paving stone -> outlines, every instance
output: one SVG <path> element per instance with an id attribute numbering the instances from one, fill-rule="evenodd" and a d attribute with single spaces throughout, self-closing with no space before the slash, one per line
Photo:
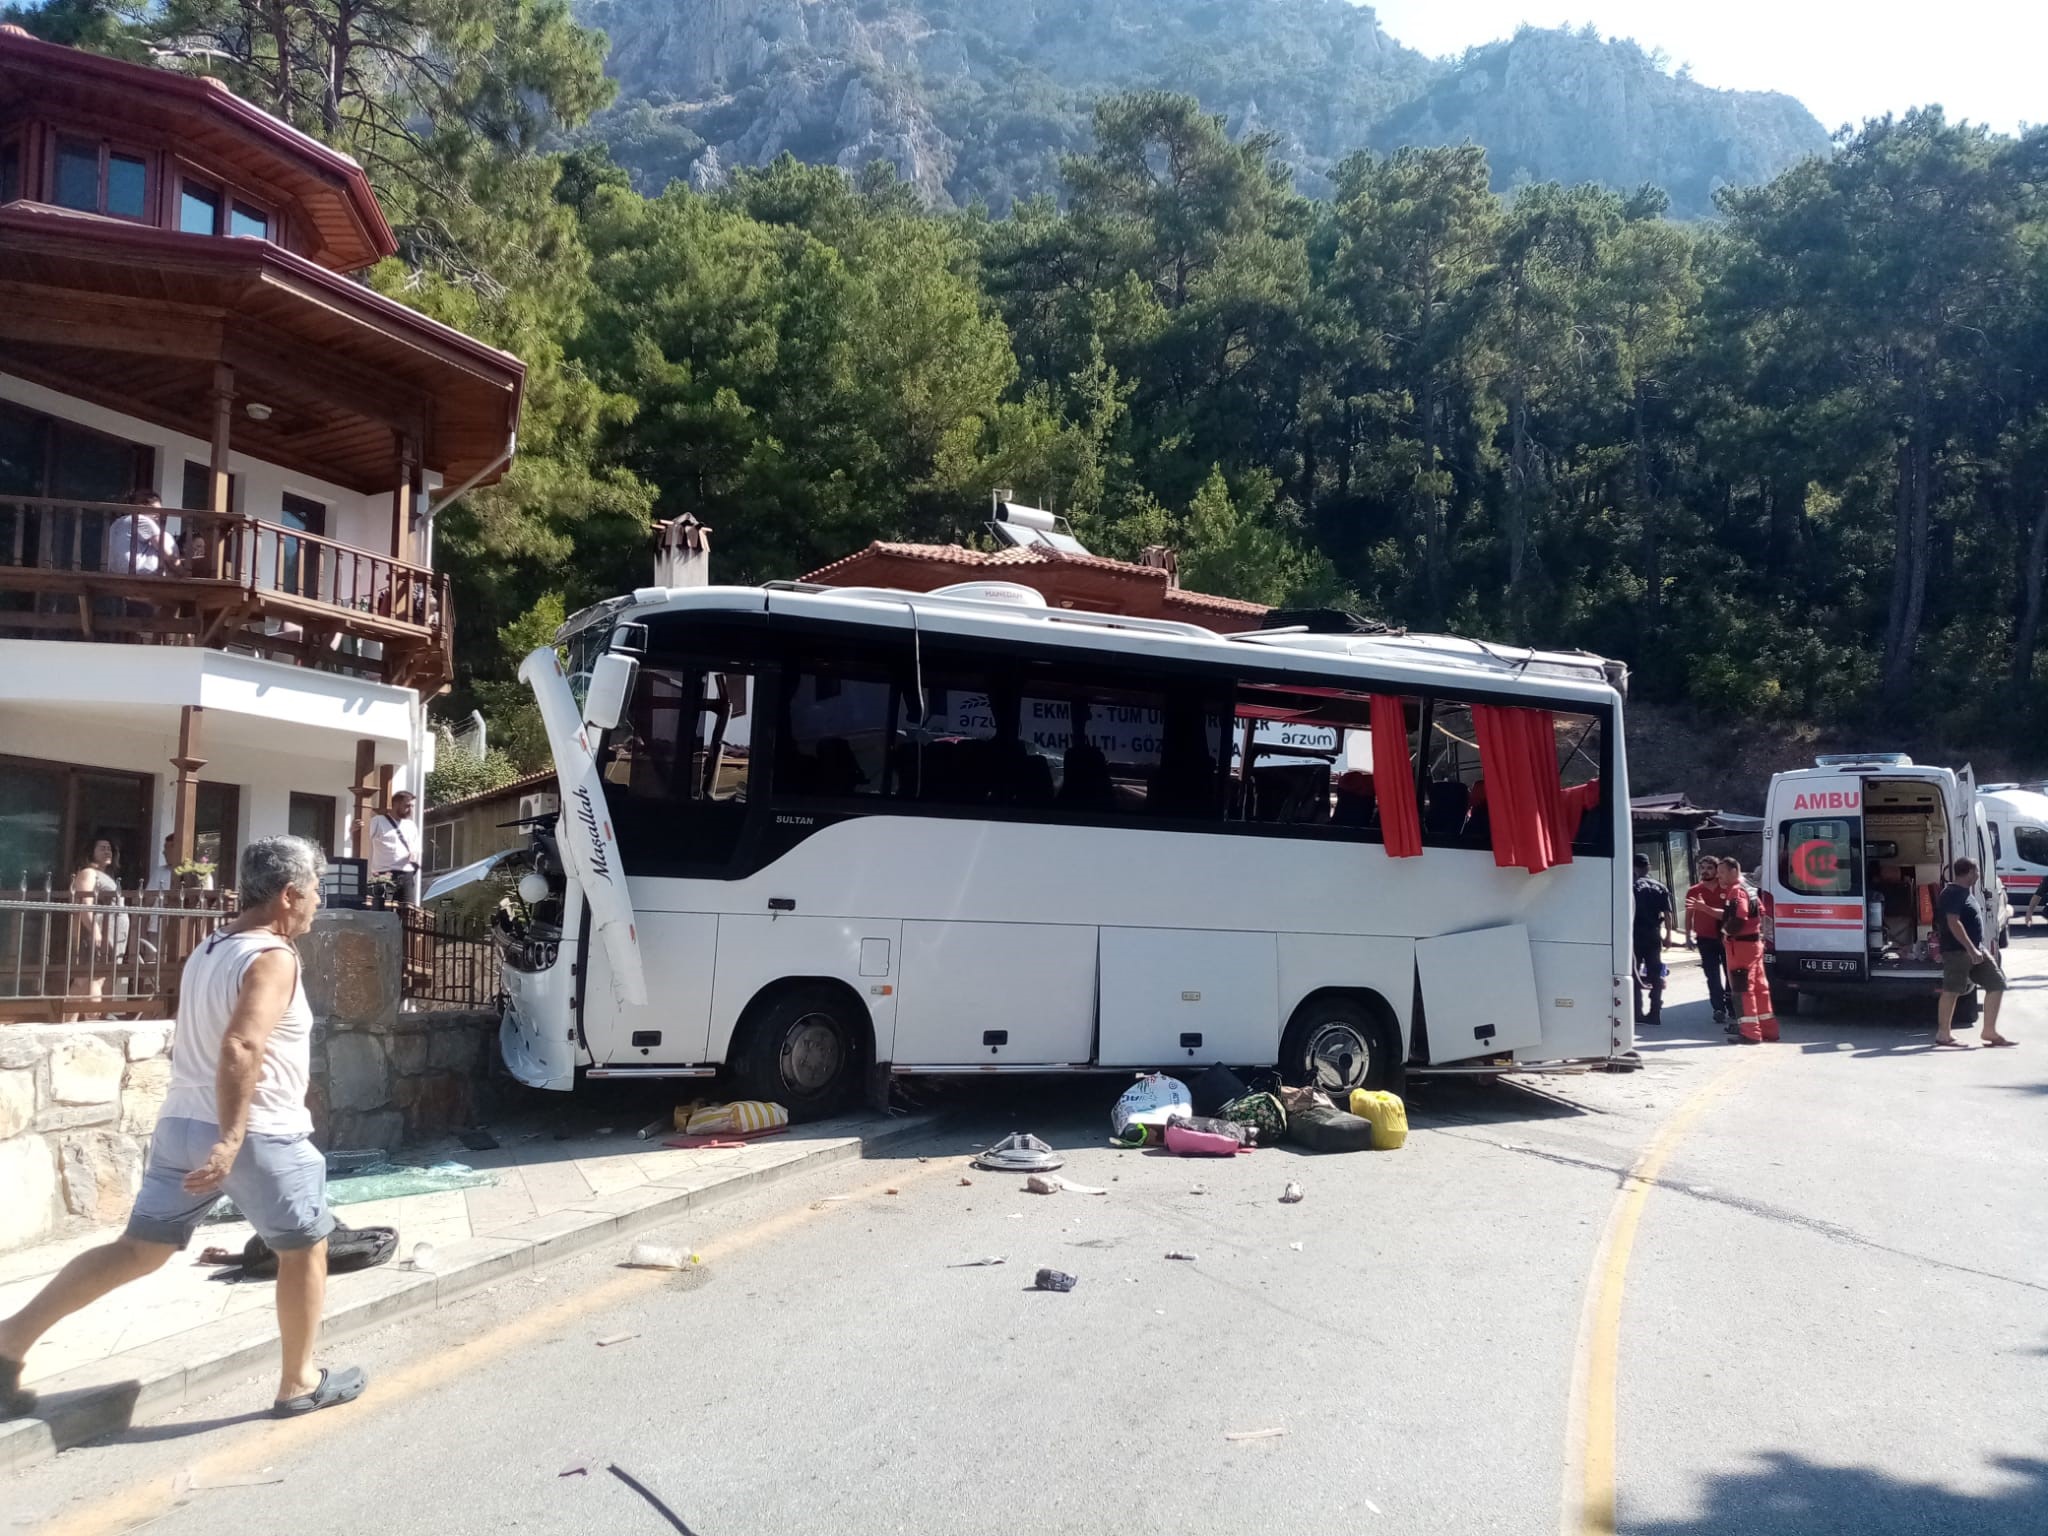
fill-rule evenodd
<path id="1" fill-rule="evenodd" d="M 57 1179 L 55 1161 L 49 1144 L 41 1135 L 27 1134 L 0 1141 L 0 1190 L 6 1193 L 0 1200 L 0 1248 L 11 1248 L 35 1241 L 49 1231 L 57 1219 Z"/>
<path id="2" fill-rule="evenodd" d="M 128 1214 L 141 1178 L 143 1159 L 141 1147 L 134 1138 L 110 1132 L 90 1132 L 65 1138 L 58 1153 L 66 1205 L 73 1213 L 107 1225 L 121 1220 Z"/>
<path id="3" fill-rule="evenodd" d="M 49 1054 L 49 1086 L 51 1098 L 60 1103 L 78 1105 L 116 1102 L 119 1094 L 124 1064 L 124 1053 L 96 1036 L 81 1035 L 59 1041 Z"/>
<path id="4" fill-rule="evenodd" d="M 0 1071 L 0 1140 L 13 1137 L 29 1127 L 35 1115 L 35 1088 L 33 1072 L 25 1069 Z"/>
<path id="5" fill-rule="evenodd" d="M 361 1111 L 377 1109 L 391 1098 L 383 1046 L 374 1036 L 353 1032 L 341 1032 L 332 1036 L 327 1045 L 328 1070 L 326 1079 L 328 1102 L 334 1111 Z"/>

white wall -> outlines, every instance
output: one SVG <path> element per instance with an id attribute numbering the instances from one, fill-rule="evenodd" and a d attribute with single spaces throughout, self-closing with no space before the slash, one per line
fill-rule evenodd
<path id="1" fill-rule="evenodd" d="M 268 521 L 278 521 L 284 493 L 305 496 L 328 507 L 326 537 L 380 554 L 390 551 L 392 508 L 389 491 L 366 494 L 231 450 L 230 469 L 237 477 L 234 511 Z M 210 443 L 84 401 L 0 372 L 0 399 L 155 449 L 158 492 L 167 508 L 180 506 L 185 462 L 208 463 Z M 409 557 L 427 563 L 423 523 Z M 429 472 L 424 481 L 429 492 L 439 489 L 440 477 Z"/>

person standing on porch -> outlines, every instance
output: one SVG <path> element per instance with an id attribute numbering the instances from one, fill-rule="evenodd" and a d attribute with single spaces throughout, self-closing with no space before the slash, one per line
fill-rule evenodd
<path id="1" fill-rule="evenodd" d="M 186 962 L 180 989 L 169 1087 L 128 1227 L 119 1239 L 76 1256 L 18 1312 L 0 1322 L 0 1417 L 31 1412 L 35 1397 L 20 1386 L 26 1353 L 54 1324 L 113 1290 L 156 1271 L 185 1245 L 224 1191 L 280 1258 L 275 1296 L 283 1361 L 272 1412 L 287 1418 L 355 1399 L 367 1385 L 363 1371 L 318 1369 L 313 1362 L 325 1292 L 327 1237 L 336 1225 L 327 1205 L 324 1156 L 313 1146 L 307 1105 L 312 1019 L 294 941 L 308 931 L 319 908 L 324 859 L 311 843 L 289 836 L 253 841 L 241 856 L 239 890 L 244 907 L 233 925 L 211 936 Z"/>
<path id="2" fill-rule="evenodd" d="M 419 827 L 413 816 L 416 800 L 411 791 L 401 790 L 393 796 L 389 808 L 373 815 L 371 829 L 370 877 L 373 881 L 388 880 L 397 885 L 399 900 L 406 905 L 418 905 L 420 864 L 418 854 L 420 843 Z"/>

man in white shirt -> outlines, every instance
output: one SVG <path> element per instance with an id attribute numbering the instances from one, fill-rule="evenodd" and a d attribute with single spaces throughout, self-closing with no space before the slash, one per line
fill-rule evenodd
<path id="1" fill-rule="evenodd" d="M 139 492 L 129 499 L 137 510 L 113 519 L 108 527 L 103 566 L 108 574 L 150 576 L 165 574 L 171 562 L 171 551 L 168 536 L 160 514 L 161 498 L 154 492 Z"/>
<path id="2" fill-rule="evenodd" d="M 408 905 L 418 905 L 420 863 L 419 859 L 420 831 L 413 817 L 416 800 L 412 792 L 403 790 L 393 796 L 389 809 L 373 814 L 370 830 L 370 876 L 373 881 L 390 880 L 398 887 L 399 900 Z"/>

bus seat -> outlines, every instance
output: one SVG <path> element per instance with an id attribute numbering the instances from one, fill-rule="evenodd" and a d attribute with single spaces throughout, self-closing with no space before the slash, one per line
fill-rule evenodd
<path id="1" fill-rule="evenodd" d="M 1255 769 L 1257 819 L 1263 822 L 1285 824 L 1309 824 L 1326 822 L 1329 818 L 1329 795 L 1330 769 L 1326 763 L 1277 765 Z"/>
<path id="2" fill-rule="evenodd" d="M 1114 786 L 1105 752 L 1091 743 L 1081 741 L 1069 746 L 1064 756 L 1062 779 L 1056 799 L 1061 806 L 1078 810 L 1109 812 L 1115 808 Z"/>
<path id="3" fill-rule="evenodd" d="M 1334 825 L 1355 828 L 1371 829 L 1378 825 L 1378 808 L 1373 774 L 1358 770 L 1347 770 L 1337 776 L 1332 821 Z"/>
<path id="4" fill-rule="evenodd" d="M 1001 749 L 1001 784 L 1005 803 L 1022 807 L 1050 807 L 1056 798 L 1050 761 L 1017 741 L 1004 743 Z"/>
<path id="5" fill-rule="evenodd" d="M 1429 782 L 1423 821 L 1425 834 L 1433 837 L 1454 839 L 1461 836 L 1471 796 L 1466 785 L 1459 780 L 1439 780 Z"/>

